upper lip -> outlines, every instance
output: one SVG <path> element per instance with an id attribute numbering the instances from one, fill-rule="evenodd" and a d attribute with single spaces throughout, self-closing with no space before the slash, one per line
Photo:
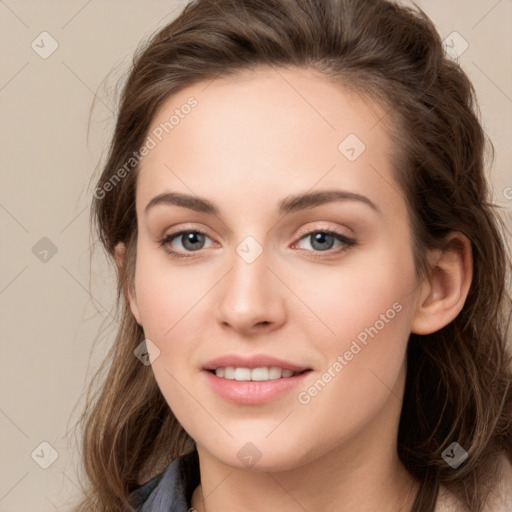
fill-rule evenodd
<path id="1" fill-rule="evenodd" d="M 232 354 L 230 355 L 225 355 L 211 360 L 204 364 L 203 370 L 214 370 L 221 367 L 229 367 L 248 368 L 250 369 L 264 367 L 278 367 L 282 369 L 288 369 L 297 372 L 311 369 L 305 366 L 301 366 L 284 360 L 263 354 L 259 354 L 248 357 L 244 357 L 240 355 Z"/>

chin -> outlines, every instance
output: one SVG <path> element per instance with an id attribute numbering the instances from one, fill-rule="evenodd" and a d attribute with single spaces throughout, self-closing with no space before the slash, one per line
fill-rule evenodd
<path id="1" fill-rule="evenodd" d="M 239 448 L 237 443 L 230 443 L 228 447 L 224 448 L 216 445 L 214 450 L 209 453 L 216 458 L 222 463 L 237 470 L 252 472 L 256 473 L 263 472 L 278 472 L 291 470 L 305 464 L 315 458 L 315 450 L 311 451 L 309 456 L 305 453 L 298 454 L 296 446 L 284 449 L 271 443 L 244 441 Z M 226 453 L 233 453 L 233 456 L 226 457 Z"/>

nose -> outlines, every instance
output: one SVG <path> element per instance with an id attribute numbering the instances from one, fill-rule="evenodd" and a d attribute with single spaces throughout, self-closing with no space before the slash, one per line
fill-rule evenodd
<path id="1" fill-rule="evenodd" d="M 241 335 L 248 336 L 277 329 L 286 321 L 286 297 L 289 292 L 284 284 L 276 275 L 276 270 L 268 267 L 269 259 L 264 249 L 263 251 L 254 261 L 250 262 L 235 252 L 232 259 L 232 266 L 216 288 L 216 318 L 219 324 L 225 329 L 231 329 Z"/>

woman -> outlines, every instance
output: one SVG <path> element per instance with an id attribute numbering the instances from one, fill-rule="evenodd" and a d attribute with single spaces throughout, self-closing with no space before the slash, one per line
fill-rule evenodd
<path id="1" fill-rule="evenodd" d="M 85 501 L 76 509 L 165 511 L 274 510 L 382 511 L 511 510 L 512 404 L 510 353 L 506 346 L 510 301 L 505 285 L 509 266 L 500 225 L 489 201 L 484 169 L 485 136 L 478 120 L 473 88 L 461 68 L 443 52 L 441 39 L 425 13 L 383 0 L 200 0 L 189 3 L 178 18 L 158 32 L 137 55 L 122 95 L 109 157 L 95 190 L 93 214 L 101 241 L 117 264 L 119 297 L 122 310 L 119 330 L 105 365 L 109 370 L 84 414 L 84 466 L 90 483 Z"/>

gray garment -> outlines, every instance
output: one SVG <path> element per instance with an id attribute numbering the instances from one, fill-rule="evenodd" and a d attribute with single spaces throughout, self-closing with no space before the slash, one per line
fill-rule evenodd
<path id="1" fill-rule="evenodd" d="M 128 499 L 137 512 L 188 512 L 191 507 L 191 499 L 193 492 L 200 482 L 198 451 L 195 450 L 171 462 L 167 468 L 147 482 L 130 493 Z"/>

